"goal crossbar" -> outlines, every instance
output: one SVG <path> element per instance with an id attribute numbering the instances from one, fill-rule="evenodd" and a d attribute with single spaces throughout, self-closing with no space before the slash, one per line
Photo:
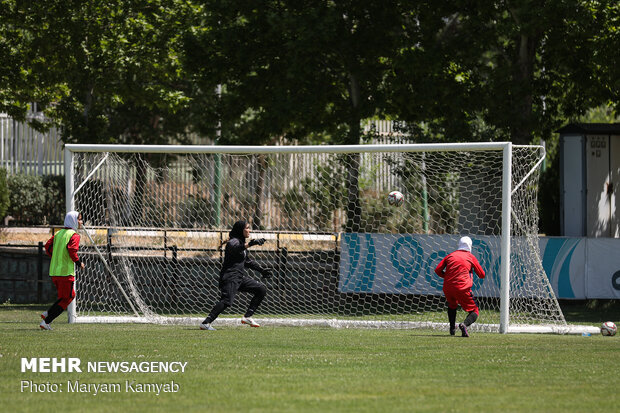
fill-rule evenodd
<path id="1" fill-rule="evenodd" d="M 411 144 L 397 144 L 379 145 L 375 144 L 361 145 L 307 145 L 285 146 L 247 146 L 241 145 L 237 146 L 227 145 L 137 145 L 121 144 L 117 145 L 95 144 L 66 144 L 65 149 L 71 152 L 100 152 L 123 153 L 134 153 L 137 149 L 142 153 L 184 154 L 189 153 L 208 153 L 255 154 L 284 153 L 354 153 L 362 151 L 370 153 L 379 152 L 432 152 L 449 150 L 454 151 L 479 151 L 492 150 L 499 151 L 513 145 L 509 142 L 475 142 L 473 143 Z"/>

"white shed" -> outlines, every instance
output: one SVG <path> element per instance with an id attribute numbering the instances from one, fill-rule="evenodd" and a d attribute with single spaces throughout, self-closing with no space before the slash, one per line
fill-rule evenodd
<path id="1" fill-rule="evenodd" d="M 603 237 L 620 238 L 620 123 L 607 124 L 595 123 L 571 123 L 559 129 L 560 137 L 561 234 L 567 236 L 596 238 Z"/>

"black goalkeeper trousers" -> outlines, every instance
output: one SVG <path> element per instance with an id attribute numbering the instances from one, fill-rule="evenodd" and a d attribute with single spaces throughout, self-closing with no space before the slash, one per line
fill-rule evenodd
<path id="1" fill-rule="evenodd" d="M 266 295 L 267 290 L 265 284 L 247 276 L 240 278 L 229 278 L 223 277 L 220 282 L 220 286 L 221 296 L 219 301 L 213 308 L 203 323 L 211 323 L 218 317 L 220 313 L 233 304 L 237 292 L 245 292 L 252 293 L 253 295 L 244 317 L 251 317 L 254 313 Z"/>

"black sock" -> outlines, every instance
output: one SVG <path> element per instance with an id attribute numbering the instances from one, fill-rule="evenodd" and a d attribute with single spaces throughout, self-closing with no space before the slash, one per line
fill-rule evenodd
<path id="1" fill-rule="evenodd" d="M 64 310 L 57 302 L 52 305 L 48 311 L 48 315 L 45 319 L 45 323 L 49 324 L 63 312 Z"/>
<path id="2" fill-rule="evenodd" d="M 61 299 L 58 299 L 55 303 L 50 306 L 47 311 L 48 311 L 48 315 L 50 311 L 53 307 L 61 302 Z"/>
<path id="3" fill-rule="evenodd" d="M 448 308 L 448 315 L 450 327 L 451 330 L 455 330 L 456 328 L 456 323 L 455 325 L 456 319 L 456 317 L 457 309 L 452 309 Z"/>
<path id="4" fill-rule="evenodd" d="M 228 304 L 221 301 L 217 303 L 216 303 L 210 313 L 203 322 L 203 324 L 209 324 L 213 322 L 219 315 L 221 312 L 225 310 L 228 306 Z"/>
<path id="5" fill-rule="evenodd" d="M 468 327 L 476 321 L 478 317 L 478 315 L 475 311 L 471 311 L 473 312 L 470 312 L 464 321 L 464 325 L 467 327 Z"/>
<path id="6" fill-rule="evenodd" d="M 244 317 L 251 317 L 255 312 L 265 296 L 267 291 L 265 286 L 261 285 L 260 287 L 255 290 L 254 295 L 249 305 Z"/>

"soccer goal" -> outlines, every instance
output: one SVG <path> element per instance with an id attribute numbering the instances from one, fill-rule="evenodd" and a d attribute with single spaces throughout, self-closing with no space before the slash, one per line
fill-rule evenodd
<path id="1" fill-rule="evenodd" d="M 442 292 L 442 280 L 432 271 L 444 255 L 454 250 L 461 235 L 473 238 L 473 251 L 487 273 L 486 279 L 474 279 L 473 292 L 482 311 L 474 329 L 503 332 L 570 332 L 542 265 L 538 243 L 537 197 L 539 168 L 545 154 L 541 146 L 521 146 L 508 143 L 457 143 L 447 144 L 352 145 L 340 146 L 191 146 L 65 145 L 67 208 L 82 212 L 87 226 L 81 238 L 85 267 L 76 277 L 77 298 L 69 313 L 71 322 L 116 322 L 199 323 L 219 297 L 218 276 L 223 258 L 223 246 L 233 223 L 241 218 L 251 222 L 254 237 L 267 239 L 265 245 L 252 247 L 250 255 L 264 266 L 274 267 L 274 276 L 265 281 L 269 292 L 255 316 L 266 325 L 325 325 L 338 327 L 447 328 L 446 304 Z M 215 323 L 237 323 L 250 298 L 240 292 L 234 304 Z M 387 194 L 394 189 L 405 194 L 402 206 L 389 206 Z"/>

